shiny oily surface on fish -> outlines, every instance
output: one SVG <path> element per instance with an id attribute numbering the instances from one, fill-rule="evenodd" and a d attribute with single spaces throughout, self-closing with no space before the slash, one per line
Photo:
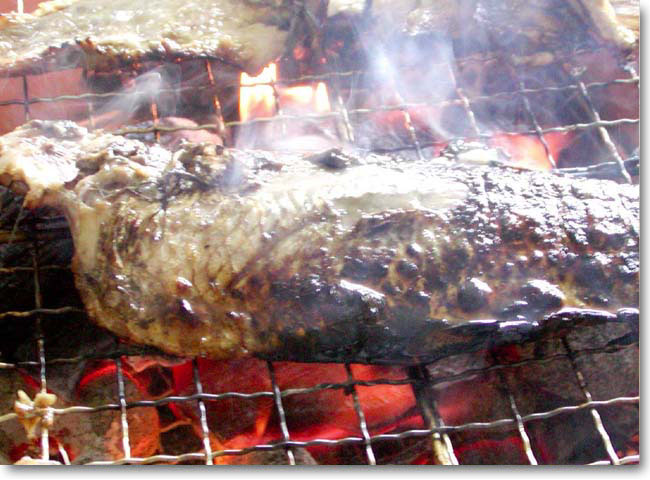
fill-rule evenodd
<path id="1" fill-rule="evenodd" d="M 89 132 L 73 123 L 33 121 L 0 139 L 0 180 L 26 192 L 27 207 L 46 204 L 61 207 L 69 221 L 75 246 L 73 268 L 78 289 L 90 315 L 97 323 L 122 336 L 175 354 L 227 358 L 252 354 L 270 358 L 305 361 L 339 361 L 413 363 L 434 358 L 456 349 L 478 348 L 498 339 L 509 324 L 533 331 L 545 315 L 565 307 L 592 308 L 613 312 L 622 307 L 638 307 L 638 186 L 499 167 L 464 166 L 440 159 L 413 162 L 389 156 L 305 155 L 236 150 L 205 144 L 187 144 L 175 152 L 99 131 Z"/>
<path id="2" fill-rule="evenodd" d="M 0 70 L 16 73 L 37 73 L 54 69 L 74 68 L 80 66 L 97 70 L 118 69 L 121 65 L 148 60 L 211 56 L 217 57 L 254 73 L 283 53 L 290 20 L 294 12 L 289 1 L 277 0 L 150 0 L 146 2 L 136 2 L 129 0 L 55 0 L 41 5 L 35 14 L 12 14 L 0 19 Z"/>

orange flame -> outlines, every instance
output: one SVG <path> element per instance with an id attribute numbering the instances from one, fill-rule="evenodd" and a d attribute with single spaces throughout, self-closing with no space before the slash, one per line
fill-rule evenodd
<path id="1" fill-rule="evenodd" d="M 240 120 L 245 121 L 254 118 L 268 117 L 273 115 L 275 102 L 274 97 L 274 93 L 272 85 L 263 85 L 263 83 L 269 83 L 277 81 L 277 69 L 275 64 L 271 63 L 269 66 L 265 67 L 261 73 L 255 77 L 250 76 L 243 71 L 240 78 L 240 93 L 239 102 Z"/>
<path id="2" fill-rule="evenodd" d="M 511 157 L 513 162 L 521 167 L 538 170 L 552 170 L 552 165 L 547 154 L 550 154 L 556 162 L 561 151 L 570 144 L 574 137 L 572 132 L 567 133 L 559 132 L 551 132 L 543 135 L 548 148 L 548 152 L 538 137 L 529 135 L 495 135 L 490 142 L 493 147 L 499 147 L 506 151 Z"/>
<path id="3" fill-rule="evenodd" d="M 273 116 L 276 112 L 276 94 L 278 103 L 284 111 L 294 113 L 321 113 L 330 111 L 331 109 L 326 85 L 322 82 L 311 85 L 303 85 L 288 87 L 277 87 L 275 93 L 272 83 L 277 81 L 277 64 L 271 63 L 258 75 L 253 77 L 245 73 L 241 73 L 240 82 L 239 111 L 241 120 L 245 121 L 257 118 L 267 118 Z"/>

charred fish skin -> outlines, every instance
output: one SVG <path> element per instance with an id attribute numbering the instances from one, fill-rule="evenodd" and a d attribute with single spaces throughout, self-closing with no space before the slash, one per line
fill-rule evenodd
<path id="1" fill-rule="evenodd" d="M 251 355 L 295 361 L 337 361 L 414 364 L 456 351 L 481 348 L 497 342 L 523 340 L 551 325 L 566 325 L 567 315 L 544 317 L 563 308 L 593 309 L 601 311 L 578 319 L 617 320 L 617 310 L 639 305 L 638 186 L 503 168 L 454 165 L 445 160 L 402 162 L 398 157 L 345 155 L 345 161 L 332 169 L 329 162 L 300 155 L 226 149 L 216 145 L 187 145 L 174 152 L 98 131 L 90 133 L 72 124 L 34 121 L 0 139 L 0 179 L 22 182 L 30 188 L 27 206 L 58 205 L 68 217 L 75 245 L 74 269 L 76 284 L 91 318 L 116 334 L 178 355 L 223 358 Z M 32 171 L 50 172 L 34 178 L 26 174 Z M 73 141 L 77 150 L 59 147 Z"/>
<path id="2" fill-rule="evenodd" d="M 363 216 L 313 268 L 297 271 L 281 282 L 258 269 L 252 285 L 270 284 L 269 307 L 279 313 L 263 331 L 276 332 L 282 354 L 267 352 L 271 358 L 283 358 L 288 350 L 293 361 L 316 357 L 322 361 L 407 362 L 431 361 L 439 356 L 508 341 L 521 341 L 537 333 L 545 315 L 565 307 L 589 307 L 615 311 L 624 306 L 638 306 L 638 244 L 634 238 L 635 226 L 619 216 L 620 200 L 600 193 L 603 185 L 583 184 L 575 189 L 569 179 L 483 168 L 462 170 L 450 176 L 444 167 L 433 173 L 447 181 L 457 178 L 470 187 L 463 204 L 441 212 L 401 210 Z M 251 298 L 252 290 L 243 290 L 242 297 Z M 577 196 L 581 201 L 563 201 Z M 556 316 L 551 323 L 558 324 Z"/>

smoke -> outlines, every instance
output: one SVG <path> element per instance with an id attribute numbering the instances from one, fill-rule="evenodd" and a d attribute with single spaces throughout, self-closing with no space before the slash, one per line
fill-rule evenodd
<path id="1" fill-rule="evenodd" d="M 453 135 L 443 123 L 442 110 L 423 107 L 425 104 L 429 105 L 453 99 L 455 95 L 456 81 L 450 66 L 454 58 L 452 44 L 449 38 L 441 35 L 427 36 L 421 37 L 404 37 L 399 41 L 375 45 L 370 50 L 370 83 L 378 88 L 380 105 L 406 105 L 405 109 L 409 112 L 412 125 L 417 130 L 426 132 L 429 136 L 448 138 Z M 403 136 L 409 124 L 393 125 L 395 135 Z M 447 121 L 451 125 L 457 123 Z"/>
<path id="2" fill-rule="evenodd" d="M 152 105 L 155 105 L 157 117 L 165 117 L 174 116 L 179 102 L 180 68 L 174 65 L 166 65 L 154 69 L 126 81 L 122 90 L 116 96 L 110 96 L 107 101 L 95 108 L 94 122 L 97 127 L 104 128 L 116 128 L 137 121 L 150 120 L 152 116 Z"/>

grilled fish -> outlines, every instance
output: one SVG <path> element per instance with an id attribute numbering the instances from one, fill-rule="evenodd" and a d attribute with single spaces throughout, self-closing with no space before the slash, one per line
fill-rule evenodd
<path id="1" fill-rule="evenodd" d="M 500 50 L 510 54 L 515 63 L 545 65 L 555 60 L 556 52 L 567 49 L 573 50 L 591 40 L 603 42 L 627 52 L 633 51 L 638 39 L 634 31 L 620 22 L 610 0 L 461 0 L 375 0 L 369 3 L 362 0 L 329 0 L 327 13 L 329 17 L 365 17 L 364 23 L 377 40 L 384 41 L 390 49 L 391 40 L 385 41 L 392 35 L 403 36 L 432 35 L 460 41 L 466 46 L 475 42 L 480 49 L 491 43 Z"/>
<path id="2" fill-rule="evenodd" d="M 291 2 L 280 0 L 188 0 L 152 0 L 142 4 L 126 0 L 101 1 L 91 0 L 54 0 L 43 4 L 32 14 L 12 14 L 0 19 L 0 70 L 13 74 L 32 73 L 83 66 L 93 70 L 114 70 L 123 65 L 153 60 L 208 56 L 215 57 L 253 73 L 283 53 L 291 19 L 294 12 Z"/>
<path id="3" fill-rule="evenodd" d="M 431 33 L 458 37 L 468 32 L 475 36 L 482 32 L 496 39 L 499 46 L 515 52 L 521 62 L 548 63 L 553 57 L 552 52 L 570 42 L 573 46 L 592 33 L 614 46 L 628 50 L 637 43 L 636 34 L 618 22 L 609 0 L 590 1 L 576 0 L 469 0 L 385 1 L 341 0 L 294 2 L 287 0 L 152 0 L 142 5 L 128 0 L 99 1 L 91 0 L 52 0 L 41 4 L 33 14 L 9 14 L 0 18 L 0 71 L 14 75 L 80 67 L 98 71 L 118 69 L 124 65 L 140 63 L 147 60 L 169 60 L 204 56 L 215 57 L 254 74 L 285 51 L 293 20 L 304 17 L 294 4 L 303 3 L 312 18 L 326 16 L 369 14 L 374 33 L 383 40 L 393 31 L 410 34 Z"/>
<path id="4" fill-rule="evenodd" d="M 68 219 L 75 246 L 73 265 L 76 284 L 91 318 L 121 336 L 176 354 L 228 358 L 249 355 L 288 360 L 411 363 L 433 359 L 461 349 L 482 348 L 499 341 L 518 341 L 568 317 L 547 314 L 568 308 L 597 309 L 610 320 L 618 309 L 639 306 L 639 186 L 499 167 L 451 165 L 448 160 L 406 161 L 397 157 L 332 153 L 302 155 L 228 149 L 212 144 L 186 144 L 175 151 L 99 131 L 90 132 L 74 123 L 33 121 L 0 138 L 0 182 L 24 194 L 27 208 L 45 205 L 60 207 Z M 588 318 L 590 310 L 581 310 L 580 318 Z"/>

